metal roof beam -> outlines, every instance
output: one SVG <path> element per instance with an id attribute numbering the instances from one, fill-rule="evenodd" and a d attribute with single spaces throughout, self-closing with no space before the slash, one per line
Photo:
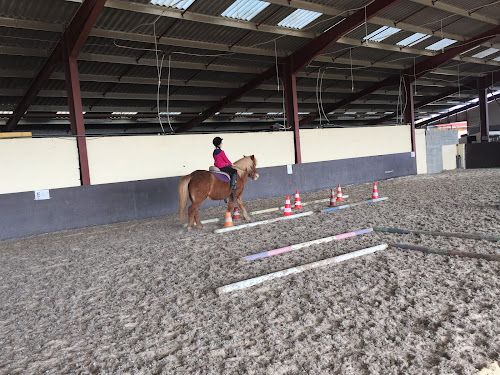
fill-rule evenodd
<path id="1" fill-rule="evenodd" d="M 144 66 L 157 66 L 157 61 L 154 59 L 141 59 L 138 61 L 134 58 L 119 56 L 85 53 L 79 54 L 79 60 L 117 64 Z M 238 67 L 227 65 L 222 65 L 212 64 L 208 66 L 199 63 L 179 62 L 172 62 L 170 67 L 174 68 L 200 70 L 243 73 L 258 74 L 264 70 L 257 68 Z M 39 49 L 14 47 L 0 47 L 0 54 L 11 55 L 41 57 L 45 57 L 48 55 L 47 51 Z M 449 82 L 443 83 L 443 81 L 430 79 L 419 79 L 418 84 L 422 86 L 445 87 L 457 84 L 453 82 Z M 379 82 L 383 79 L 378 76 L 366 76 L 355 74 L 355 81 L 368 82 Z M 324 80 L 344 80 L 351 79 L 350 74 L 340 75 L 342 74 L 327 74 L 322 75 Z M 296 75 L 299 77 L 316 79 L 317 72 L 310 73 L 302 72 Z"/>
<path id="2" fill-rule="evenodd" d="M 63 47 L 64 43 L 71 56 L 77 56 L 88 35 L 104 6 L 106 0 L 85 0 L 79 8 L 63 34 L 58 44 L 52 52 L 39 72 L 33 81 L 29 89 L 25 92 L 23 97 L 16 107 L 12 116 L 7 123 L 7 130 L 11 131 L 15 128 L 18 122 L 22 117 L 36 97 L 38 93 L 56 68 L 61 62 Z"/>
<path id="3" fill-rule="evenodd" d="M 356 93 L 341 101 L 332 105 L 325 107 L 325 111 L 329 112 L 361 98 L 385 86 L 399 85 L 402 76 L 409 76 L 409 83 L 413 82 L 417 79 L 450 60 L 452 58 L 477 45 L 483 41 L 496 37 L 500 32 L 500 25 L 499 25 L 470 39 L 450 48 L 443 52 L 434 56 L 430 57 L 419 63 L 402 71 L 400 75 L 395 75 L 387 78 L 382 81 Z M 301 120 L 301 125 L 306 124 L 320 116 L 317 112 Z"/>
<path id="4" fill-rule="evenodd" d="M 409 0 L 418 4 L 427 6 L 433 8 L 439 9 L 445 11 L 464 17 L 469 18 L 487 23 L 494 25 L 498 25 L 500 24 L 498 20 L 475 13 L 447 4 L 442 1 L 430 0 Z"/>

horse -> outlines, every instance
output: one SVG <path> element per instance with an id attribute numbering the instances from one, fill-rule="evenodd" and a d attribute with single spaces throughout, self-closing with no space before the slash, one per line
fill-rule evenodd
<path id="1" fill-rule="evenodd" d="M 204 170 L 197 170 L 188 175 L 184 176 L 180 181 L 178 186 L 179 206 L 179 217 L 181 224 L 184 222 L 187 205 L 189 198 L 192 202 L 188 209 L 188 230 L 193 227 L 195 221 L 198 228 L 204 228 L 199 218 L 198 209 L 207 198 L 214 200 L 224 200 L 229 198 L 227 208 L 227 212 L 232 212 L 236 200 L 245 219 L 249 219 L 248 214 L 241 198 L 247 178 L 249 177 L 253 180 L 260 178 L 256 168 L 257 161 L 253 154 L 250 156 L 245 156 L 231 166 L 236 169 L 238 174 L 238 178 L 234 195 L 231 195 L 231 191 L 229 182 L 219 180 L 212 172 Z"/>

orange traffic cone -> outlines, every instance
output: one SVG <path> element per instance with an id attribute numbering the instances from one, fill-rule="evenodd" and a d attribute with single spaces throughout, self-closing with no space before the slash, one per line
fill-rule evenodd
<path id="1" fill-rule="evenodd" d="M 337 203 L 336 198 L 334 193 L 334 189 L 332 187 L 331 192 L 330 203 L 330 207 L 336 207 L 337 205 Z"/>
<path id="2" fill-rule="evenodd" d="M 234 209 L 232 220 L 234 221 L 238 221 L 242 220 L 240 214 L 239 210 L 237 206 L 235 206 Z"/>
<path id="3" fill-rule="evenodd" d="M 375 181 L 373 184 L 372 200 L 374 199 L 378 199 L 379 197 L 377 186 Z"/>
<path id="4" fill-rule="evenodd" d="M 282 216 L 291 216 L 292 214 L 291 208 L 290 199 L 289 195 L 286 196 L 286 201 L 284 211 L 284 215 Z"/>
<path id="5" fill-rule="evenodd" d="M 344 201 L 342 194 L 341 186 L 342 185 L 338 184 L 337 191 L 337 199 L 336 197 L 337 202 L 341 202 Z"/>
<path id="6" fill-rule="evenodd" d="M 231 212 L 226 212 L 225 215 L 225 220 L 224 227 L 233 227 L 234 225 L 231 216 Z"/>
<path id="7" fill-rule="evenodd" d="M 294 209 L 301 209 L 303 208 L 301 204 L 300 198 L 298 190 L 296 190 L 295 197 Z"/>

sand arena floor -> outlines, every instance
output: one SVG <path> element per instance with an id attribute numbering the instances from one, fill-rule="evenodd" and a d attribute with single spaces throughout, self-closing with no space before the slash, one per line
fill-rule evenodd
<path id="1" fill-rule="evenodd" d="M 244 290 L 219 296 L 214 291 L 222 285 L 391 241 L 481 253 L 500 254 L 500 243 L 452 238 L 374 233 L 250 262 L 240 259 L 245 255 L 373 226 L 393 227 L 500 235 L 500 169 L 451 171 L 435 175 L 413 176 L 378 182 L 380 196 L 390 197 L 387 201 L 221 234 L 212 233 L 222 224 L 207 224 L 204 230 L 185 231 L 174 216 L 68 231 L 0 243 L 0 374 L 357 374 L 478 374 L 492 374 L 500 357 L 500 262 L 435 255 L 391 248 L 332 266 L 279 279 Z M 352 203 L 371 198 L 371 184 L 342 187 Z M 284 205 L 283 197 L 246 203 L 249 211 Z M 224 206 L 201 211 L 201 219 L 223 217 Z M 303 202 L 329 197 L 329 191 L 300 194 Z M 277 212 L 251 217 L 252 222 L 279 216 Z M 328 203 L 306 206 L 304 210 L 324 208 Z"/>

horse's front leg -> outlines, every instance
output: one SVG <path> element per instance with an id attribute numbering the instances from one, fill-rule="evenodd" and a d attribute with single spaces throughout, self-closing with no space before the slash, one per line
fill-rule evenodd
<path id="1" fill-rule="evenodd" d="M 240 207 L 242 213 L 245 220 L 249 220 L 249 218 L 245 205 L 244 206 L 241 196 L 241 194 L 237 199 L 238 206 Z"/>

